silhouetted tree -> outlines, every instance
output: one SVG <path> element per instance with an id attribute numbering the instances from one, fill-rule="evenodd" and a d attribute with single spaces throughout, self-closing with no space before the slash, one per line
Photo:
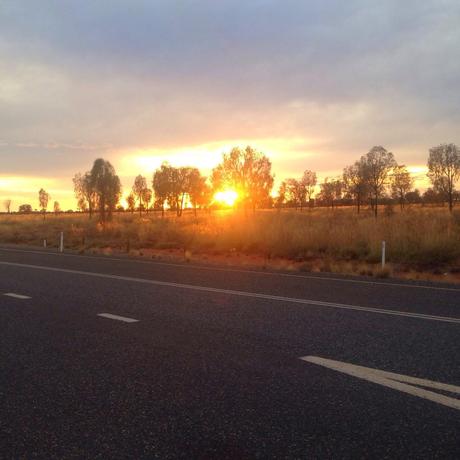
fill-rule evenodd
<path id="1" fill-rule="evenodd" d="M 60 205 L 58 201 L 55 201 L 53 207 L 54 212 L 56 215 L 61 212 L 61 210 Z"/>
<path id="2" fill-rule="evenodd" d="M 190 202 L 193 206 L 195 217 L 196 215 L 198 206 L 203 207 L 209 205 L 211 194 L 210 188 L 206 182 L 207 178 L 201 175 L 200 171 L 196 168 L 192 168 L 189 172 L 188 181 L 188 191 Z"/>
<path id="3" fill-rule="evenodd" d="M 413 190 L 415 191 L 411 191 L 406 194 L 406 201 L 411 204 L 416 204 L 421 203 L 422 199 L 422 197 L 419 190 L 417 189 Z"/>
<path id="4" fill-rule="evenodd" d="M 173 174 L 172 176 L 173 180 L 171 189 L 172 193 L 172 202 L 175 203 L 176 212 L 178 217 L 182 216 L 183 211 L 185 204 L 186 197 L 190 194 L 191 186 L 191 178 L 193 174 L 199 175 L 199 171 L 195 168 L 189 167 L 181 167 L 179 168 L 174 168 Z"/>
<path id="5" fill-rule="evenodd" d="M 324 182 L 320 184 L 320 199 L 328 206 L 334 207 L 336 201 L 341 199 L 342 195 L 343 187 L 343 183 L 340 178 L 334 179 L 325 178 Z"/>
<path id="6" fill-rule="evenodd" d="M 392 197 L 398 200 L 400 206 L 402 210 L 407 198 L 407 194 L 412 190 L 414 181 L 410 174 L 405 165 L 396 165 L 393 170 L 391 177 L 391 185 Z"/>
<path id="7" fill-rule="evenodd" d="M 133 214 L 135 210 L 135 205 L 136 199 L 133 193 L 131 192 L 126 199 L 128 207 L 128 210 Z"/>
<path id="8" fill-rule="evenodd" d="M 444 203 L 445 199 L 445 197 L 438 191 L 432 188 L 428 188 L 423 194 L 422 199 L 424 205 L 429 204 Z"/>
<path id="9" fill-rule="evenodd" d="M 201 183 L 197 189 L 192 193 L 191 198 L 192 205 L 194 206 L 195 217 L 196 215 L 196 208 L 200 206 L 200 209 L 209 209 L 212 202 L 213 196 L 213 191 L 211 186 L 207 182 L 203 176 L 201 182 Z"/>
<path id="10" fill-rule="evenodd" d="M 96 159 L 90 174 L 90 182 L 91 188 L 97 196 L 97 200 L 98 204 L 101 222 L 105 222 L 112 217 L 112 214 L 118 204 L 121 194 L 121 183 L 119 178 L 116 174 L 115 170 L 111 163 L 103 159 Z"/>
<path id="11" fill-rule="evenodd" d="M 456 184 L 460 178 L 460 150 L 456 145 L 451 143 L 452 144 L 442 144 L 436 147 L 431 148 L 429 152 L 428 165 L 428 176 L 433 185 L 434 189 L 444 195 L 448 202 L 450 211 L 452 212 L 453 208 L 455 189 Z"/>
<path id="12" fill-rule="evenodd" d="M 368 183 L 366 175 L 366 169 L 363 157 L 360 161 L 356 161 L 353 165 L 344 168 L 343 175 L 343 182 L 344 190 L 351 198 L 355 200 L 358 214 L 360 213 L 361 206 L 365 199 L 368 193 Z"/>
<path id="13" fill-rule="evenodd" d="M 39 191 L 39 206 L 41 210 L 43 213 L 43 218 L 45 221 L 46 212 L 48 205 L 48 203 L 51 197 L 50 196 L 42 187 Z"/>
<path id="14" fill-rule="evenodd" d="M 153 177 L 152 186 L 154 191 L 155 201 L 155 206 L 159 207 L 162 211 L 162 217 L 164 217 L 165 209 L 165 203 L 171 195 L 171 191 L 173 178 L 173 170 L 175 169 L 166 162 L 161 165 L 161 167 L 155 171 Z"/>
<path id="15" fill-rule="evenodd" d="M 393 154 L 381 146 L 374 146 L 361 160 L 365 169 L 365 174 L 370 191 L 372 195 L 375 218 L 377 217 L 379 200 L 384 193 L 387 185 L 389 175 L 391 171 L 396 165 Z"/>
<path id="16" fill-rule="evenodd" d="M 83 191 L 83 177 L 81 173 L 76 173 L 72 180 L 74 185 L 74 191 L 75 197 L 77 200 L 77 207 L 83 212 L 87 210 L 88 208 L 86 197 Z"/>
<path id="17" fill-rule="evenodd" d="M 18 209 L 19 213 L 31 213 L 32 211 L 32 206 L 29 204 L 22 204 L 24 205 L 20 205 Z"/>
<path id="18" fill-rule="evenodd" d="M 77 200 L 77 205 L 79 209 L 83 212 L 89 211 L 89 218 L 92 219 L 93 211 L 97 209 L 98 203 L 98 195 L 94 189 L 90 172 L 86 172 L 83 176 L 80 172 L 74 176 L 73 180 L 75 196 Z"/>
<path id="19" fill-rule="evenodd" d="M 12 201 L 11 199 L 5 199 L 3 203 L 6 211 L 9 215 L 11 211 L 11 207 Z"/>
<path id="20" fill-rule="evenodd" d="M 139 203 L 139 209 L 140 217 L 142 214 L 143 204 L 143 200 L 145 191 L 147 188 L 147 183 L 146 179 L 142 175 L 138 175 L 135 179 L 134 184 L 132 188 L 132 192 L 137 199 Z"/>
<path id="21" fill-rule="evenodd" d="M 309 205 L 311 204 L 316 185 L 317 185 L 317 173 L 310 170 L 306 170 L 303 175 L 301 181 L 301 182 L 305 189 L 305 197 Z"/>
<path id="22" fill-rule="evenodd" d="M 164 215 L 164 205 L 167 200 L 170 209 L 175 210 L 178 217 L 182 216 L 184 207 L 188 199 L 196 211 L 197 206 L 204 206 L 210 202 L 210 190 L 206 183 L 206 178 L 202 176 L 200 172 L 197 168 L 189 167 L 181 167 L 177 168 L 173 167 L 167 163 L 163 163 L 160 168 L 155 171 L 153 179 L 153 186 L 156 206 L 162 208 L 162 215 Z"/>
<path id="23" fill-rule="evenodd" d="M 142 193 L 142 200 L 146 210 L 146 211 L 148 215 L 150 203 L 152 199 L 153 195 L 153 193 L 151 189 L 147 188 L 145 188 Z"/>
<path id="24" fill-rule="evenodd" d="M 228 153 L 223 154 L 223 160 L 214 170 L 212 175 L 213 187 L 216 190 L 224 188 L 232 189 L 236 191 L 245 209 L 247 209 L 248 205 L 252 205 L 253 210 L 268 198 L 272 189 L 274 180 L 271 170 L 272 165 L 270 161 L 265 155 L 248 146 L 243 150 L 239 148 L 234 148 Z"/>
<path id="25" fill-rule="evenodd" d="M 305 185 L 299 180 L 292 178 L 286 179 L 286 188 L 288 200 L 293 203 L 296 209 L 296 211 L 299 206 L 301 212 L 303 210 L 303 206 L 305 202 L 307 193 Z"/>
<path id="26" fill-rule="evenodd" d="M 280 185 L 278 191 L 278 195 L 276 198 L 276 206 L 279 210 L 282 208 L 286 201 L 287 195 L 287 185 L 286 181 L 282 181 Z"/>

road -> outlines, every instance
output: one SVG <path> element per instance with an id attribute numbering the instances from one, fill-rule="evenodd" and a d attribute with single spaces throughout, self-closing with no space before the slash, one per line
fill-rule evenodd
<path id="1" fill-rule="evenodd" d="M 0 458 L 9 458 L 343 458 L 458 458 L 460 454 L 460 359 L 460 287 L 435 284 L 372 280 L 334 276 L 284 273 L 100 257 L 0 248 Z"/>

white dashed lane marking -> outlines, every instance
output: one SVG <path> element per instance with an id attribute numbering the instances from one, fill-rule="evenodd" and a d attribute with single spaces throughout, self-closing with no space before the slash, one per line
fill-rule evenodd
<path id="1" fill-rule="evenodd" d="M 139 320 L 134 319 L 126 317 L 115 315 L 108 313 L 101 313 L 96 316 L 98 316 L 115 320 L 122 321 L 122 322 L 131 323 L 138 322 Z"/>
<path id="2" fill-rule="evenodd" d="M 19 294 L 13 293 L 5 293 L 4 296 L 6 296 L 18 299 L 25 300 L 27 299 L 31 299 L 31 297 Z"/>
<path id="3" fill-rule="evenodd" d="M 120 281 L 124 281 L 171 288 L 226 295 L 261 299 L 279 302 L 303 305 L 310 307 L 321 307 L 362 312 L 384 315 L 388 315 L 426 320 L 460 324 L 460 317 L 448 317 L 402 311 L 384 308 L 366 307 L 362 306 L 305 299 L 265 294 L 261 293 L 241 291 L 228 289 L 216 288 L 208 286 L 193 285 L 156 280 L 123 276 L 69 269 L 28 264 L 24 264 L 8 262 L 0 262 L 0 265 L 47 271 L 102 278 Z"/>

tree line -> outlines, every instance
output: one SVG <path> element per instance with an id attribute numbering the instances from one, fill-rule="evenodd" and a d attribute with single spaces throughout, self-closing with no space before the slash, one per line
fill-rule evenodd
<path id="1" fill-rule="evenodd" d="M 40 211 L 43 213 L 43 218 L 46 219 L 46 213 L 48 206 L 48 204 L 51 198 L 50 194 L 46 192 L 42 187 L 38 193 L 38 199 Z M 29 213 L 33 212 L 33 207 L 29 204 L 23 204 L 18 207 L 18 213 Z M 9 215 L 11 212 L 12 200 L 10 199 L 5 199 L 3 202 L 4 208 Z M 61 212 L 61 208 L 59 202 L 55 200 L 53 207 L 54 212 L 57 214 Z"/>
<path id="2" fill-rule="evenodd" d="M 326 178 L 319 184 L 316 172 L 307 169 L 300 178 L 289 178 L 281 182 L 276 198 L 271 197 L 274 181 L 271 162 L 266 155 L 249 146 L 243 149 L 237 147 L 223 154 L 221 163 L 213 169 L 209 177 L 203 176 L 196 167 L 176 167 L 164 162 L 154 173 L 150 180 L 141 175 L 137 176 L 126 200 L 128 211 L 148 212 L 152 208 L 165 213 L 166 206 L 181 217 L 186 204 L 195 209 L 209 209 L 213 204 L 216 191 L 233 190 L 239 195 L 237 205 L 246 211 L 264 207 L 294 207 L 301 210 L 306 207 L 310 208 L 316 205 L 333 207 L 339 204 L 355 204 L 358 214 L 363 205 L 370 206 L 377 218 L 379 205 L 389 200 L 396 201 L 403 208 L 408 203 L 433 202 L 447 202 L 451 212 L 455 201 L 460 198 L 456 186 L 460 179 L 460 149 L 454 144 L 442 144 L 429 150 L 427 175 L 433 185 L 422 196 L 418 190 L 414 190 L 414 180 L 406 166 L 397 163 L 393 154 L 381 146 L 374 146 L 358 160 L 344 169 L 340 177 Z M 121 182 L 112 164 L 104 159 L 96 159 L 90 171 L 76 174 L 73 178 L 74 191 L 79 211 L 88 212 L 90 219 L 96 212 L 102 222 L 110 220 L 114 212 L 123 209 L 120 205 L 122 190 Z M 51 196 L 42 188 L 39 192 L 39 205 L 44 217 Z M 31 205 L 21 205 L 19 212 L 32 212 Z M 4 205 L 9 213 L 12 200 L 5 200 Z M 59 202 L 54 202 L 54 212 L 60 212 Z"/>
<path id="3" fill-rule="evenodd" d="M 282 182 L 280 186 L 276 203 L 277 207 L 292 206 L 302 209 L 306 205 L 311 206 L 317 204 L 333 207 L 339 202 L 354 202 L 359 213 L 364 204 L 370 205 L 377 218 L 379 205 L 384 200 L 391 199 L 397 201 L 403 209 L 406 203 L 435 202 L 447 202 L 451 212 L 455 201 L 460 198 L 456 186 L 460 178 L 460 149 L 454 144 L 442 144 L 430 149 L 428 160 L 428 176 L 433 187 L 428 189 L 422 197 L 418 190 L 414 190 L 414 180 L 406 166 L 397 163 L 393 154 L 381 146 L 375 146 L 353 164 L 344 168 L 342 176 L 333 178 L 326 178 L 319 186 L 320 190 L 313 202 L 313 194 L 317 185 L 317 174 L 307 169 L 300 179 L 290 178 Z"/>
<path id="4" fill-rule="evenodd" d="M 264 154 L 249 146 L 244 149 L 234 148 L 228 153 L 223 154 L 222 161 L 212 172 L 210 177 L 203 176 L 197 167 L 175 167 L 165 162 L 154 172 L 150 183 L 141 174 L 137 176 L 126 200 L 128 209 L 133 213 L 138 210 L 141 215 L 152 207 L 161 211 L 164 216 L 166 207 L 175 212 L 178 217 L 182 216 L 185 206 L 189 203 L 196 213 L 197 208 L 206 209 L 212 205 L 216 191 L 226 189 L 235 190 L 238 194 L 239 205 L 246 210 L 268 205 L 274 180 L 271 162 Z M 89 213 L 90 219 L 97 210 L 101 221 L 109 220 L 116 209 L 121 209 L 119 203 L 121 196 L 121 183 L 112 165 L 107 160 L 97 159 L 91 170 L 83 174 L 78 172 L 73 178 L 74 190 L 79 210 Z"/>

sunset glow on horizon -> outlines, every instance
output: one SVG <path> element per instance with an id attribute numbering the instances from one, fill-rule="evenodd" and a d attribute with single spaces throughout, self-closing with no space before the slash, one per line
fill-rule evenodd
<path id="1" fill-rule="evenodd" d="M 23 2 L 6 2 L 0 12 L 0 158 L 0 200 L 13 199 L 13 209 L 26 202 L 36 208 L 38 190 L 44 186 L 63 209 L 76 209 L 72 180 L 75 173 L 88 171 L 97 157 L 111 161 L 122 181 L 124 198 L 129 194 L 136 174 L 144 174 L 150 186 L 153 173 L 165 160 L 172 165 L 197 167 L 208 177 L 223 155 L 234 147 L 250 145 L 270 158 L 275 176 L 274 192 L 283 179 L 300 176 L 306 168 L 317 172 L 319 181 L 336 176 L 375 145 L 382 145 L 413 173 L 417 189 L 427 189 L 426 165 L 429 149 L 443 142 L 459 143 L 460 97 L 456 83 L 460 77 L 458 54 L 460 35 L 456 19 L 460 14 L 459 2 L 410 2 L 410 8 L 398 2 L 344 2 L 337 0 L 322 2 L 194 2 L 188 3 L 132 1 L 129 5 L 104 1 L 88 4 L 84 16 L 77 1 L 63 5 L 45 0 L 39 9 Z M 419 31 L 423 30 L 431 46 L 422 46 Z"/>

